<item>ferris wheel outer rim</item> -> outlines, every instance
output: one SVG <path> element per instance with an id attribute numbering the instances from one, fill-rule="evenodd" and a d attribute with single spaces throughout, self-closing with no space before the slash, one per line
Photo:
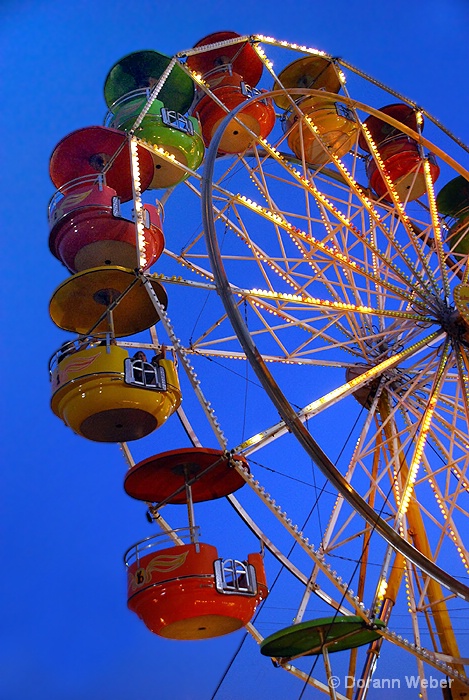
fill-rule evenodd
<path id="1" fill-rule="evenodd" d="M 285 423 L 298 440 L 301 445 L 325 475 L 346 500 L 390 545 L 424 572 L 460 598 L 469 601 L 469 588 L 442 569 L 404 539 L 374 511 L 345 479 L 304 426 L 271 374 L 253 340 L 232 297 L 231 287 L 225 271 L 217 238 L 212 213 L 212 183 L 215 163 L 219 145 L 224 131 L 232 120 L 246 105 L 245 101 L 227 114 L 217 129 L 206 152 L 202 177 L 201 197 L 202 205 L 202 216 L 209 259 L 214 276 L 217 292 L 221 299 L 230 322 L 244 350 L 246 357 L 264 389 Z"/>

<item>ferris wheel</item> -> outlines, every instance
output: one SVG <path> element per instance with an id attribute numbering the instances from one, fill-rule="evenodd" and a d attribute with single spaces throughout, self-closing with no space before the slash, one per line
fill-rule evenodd
<path id="1" fill-rule="evenodd" d="M 51 359 L 52 411 L 85 439 L 120 444 L 128 466 L 125 492 L 144 503 L 149 521 L 160 530 L 127 549 L 128 606 L 158 636 L 187 641 L 217 637 L 245 627 L 258 645 L 257 653 L 327 696 L 363 698 L 372 691 L 379 661 L 395 650 L 414 665 L 418 692 L 426 699 L 429 673 L 446 697 L 463 698 L 469 689 L 457 622 L 469 599 L 466 529 L 469 504 L 469 174 L 462 165 L 468 149 L 419 106 L 343 61 L 321 51 L 266 37 L 217 32 L 171 58 L 155 51 L 139 51 L 118 61 L 106 77 L 104 95 L 109 110 L 102 126 L 86 127 L 64 137 L 51 154 L 50 173 L 57 190 L 49 207 L 51 251 L 72 274 L 54 291 L 49 309 L 54 323 L 74 336 Z M 249 532 L 254 551 L 222 559 L 216 542 L 198 534 L 202 508 L 206 519 L 234 517 L 232 548 L 239 526 Z M 177 423 L 181 428 L 180 447 L 168 449 L 153 436 Z M 275 616 L 275 600 L 286 598 L 293 611 L 289 624 Z M 340 677 L 355 679 L 347 689 L 334 683 Z"/>

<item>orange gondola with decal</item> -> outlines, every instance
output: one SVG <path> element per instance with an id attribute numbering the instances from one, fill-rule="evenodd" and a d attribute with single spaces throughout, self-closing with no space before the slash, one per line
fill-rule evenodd
<path id="1" fill-rule="evenodd" d="M 189 640 L 216 637 L 235 631 L 250 622 L 258 605 L 268 594 L 262 556 L 258 553 L 249 554 L 246 560 L 220 559 L 215 546 L 199 542 L 199 529 L 194 523 L 193 504 L 225 497 L 244 486 L 243 473 L 249 469 L 246 459 L 240 454 L 232 454 L 224 450 L 200 447 L 189 447 L 158 454 L 146 459 L 132 467 L 125 476 L 124 489 L 135 499 L 158 504 L 149 508 L 148 515 L 150 519 L 163 504 L 187 505 L 189 527 L 147 538 L 128 550 L 124 558 L 128 573 L 128 607 L 138 615 L 152 632 L 167 638 Z"/>
<path id="2" fill-rule="evenodd" d="M 157 535 L 141 541 L 127 551 L 124 558 L 128 574 L 128 607 L 139 616 L 151 631 L 162 637 L 178 640 L 192 640 L 216 637 L 230 633 L 244 626 L 251 620 L 258 605 L 268 594 L 261 554 L 250 553 L 245 561 L 219 558 L 216 548 L 212 545 L 195 541 L 185 544 L 180 537 L 181 533 L 175 530 L 173 534 L 181 540 L 181 544 L 170 546 L 169 535 Z"/>

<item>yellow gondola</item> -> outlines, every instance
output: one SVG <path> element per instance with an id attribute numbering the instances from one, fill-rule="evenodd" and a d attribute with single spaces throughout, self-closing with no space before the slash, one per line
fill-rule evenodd
<path id="1" fill-rule="evenodd" d="M 142 438 L 161 426 L 178 407 L 181 402 L 181 394 L 174 362 L 166 359 L 154 359 L 152 363 L 130 359 L 128 351 L 116 345 L 107 345 L 104 340 L 101 344 L 77 350 L 71 345 L 72 352 L 56 355 L 51 370 L 52 395 L 51 410 L 79 435 L 91 440 L 101 442 L 124 442 Z"/>
<path id="2" fill-rule="evenodd" d="M 300 160 L 303 156 L 308 163 L 322 165 L 331 160 L 331 153 L 340 158 L 351 149 L 356 138 L 358 126 L 350 110 L 332 96 L 340 91 L 341 85 L 335 66 L 328 58 L 311 56 L 294 61 L 281 72 L 273 87 L 274 90 L 284 89 L 285 93 L 275 96 L 275 103 L 286 111 L 284 115 L 288 146 Z M 325 92 L 324 96 L 316 94 L 312 96 L 306 92 L 312 89 Z M 293 92 L 290 97 L 288 90 L 306 89 L 304 95 Z"/>
<path id="3" fill-rule="evenodd" d="M 137 278 L 135 271 L 117 266 L 106 266 L 84 270 L 66 279 L 53 293 L 49 307 L 49 312 L 52 320 L 59 328 L 83 335 L 107 333 L 110 329 L 108 314 L 112 313 L 113 336 L 118 337 L 132 335 L 147 329 L 159 321 L 159 316 L 151 300 L 143 281 Z M 151 279 L 148 283 L 165 309 L 167 305 L 167 296 L 163 286 L 157 280 Z"/>

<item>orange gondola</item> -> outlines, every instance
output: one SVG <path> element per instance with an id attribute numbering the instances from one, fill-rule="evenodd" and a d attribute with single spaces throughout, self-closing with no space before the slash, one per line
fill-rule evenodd
<path id="1" fill-rule="evenodd" d="M 235 73 L 226 72 L 218 75 L 217 86 L 211 89 L 215 97 L 224 105 L 225 109 L 212 99 L 211 95 L 206 94 L 193 106 L 193 113 L 200 119 L 205 145 L 209 145 L 218 127 L 229 112 L 246 101 L 246 106 L 235 118 L 231 120 L 226 128 L 219 145 L 219 153 L 240 153 L 250 147 L 257 137 L 266 138 L 273 128 L 275 123 L 275 113 L 270 99 L 263 100 L 260 92 L 255 99 L 249 99 L 252 94 L 247 89 L 242 75 Z"/>
<path id="2" fill-rule="evenodd" d="M 303 154 L 307 163 L 318 165 L 323 165 L 331 160 L 330 155 L 331 153 L 340 158 L 350 150 L 356 138 L 357 125 L 351 115 L 350 111 L 333 98 L 319 97 L 309 97 L 301 101 L 298 106 L 304 115 L 302 119 L 294 110 L 287 115 L 285 123 L 285 129 L 288 133 L 287 142 L 289 147 L 298 158 L 302 158 Z M 314 126 L 316 131 L 310 125 Z"/>
<path id="3" fill-rule="evenodd" d="M 241 153 L 251 146 L 257 137 L 266 138 L 275 125 L 275 112 L 270 98 L 262 100 L 262 92 L 254 89 L 262 75 L 263 63 L 250 42 L 245 40 L 231 45 L 219 46 L 211 50 L 188 56 L 187 66 L 193 71 L 203 76 L 204 81 L 210 88 L 215 98 L 199 89 L 191 112 L 200 119 L 205 145 L 209 145 L 218 127 L 229 112 L 246 101 L 246 107 L 229 123 L 219 144 L 219 153 Z M 210 35 L 199 41 L 194 48 L 241 38 L 236 32 L 222 31 Z M 254 95 L 257 99 L 250 100 Z"/>
<path id="4" fill-rule="evenodd" d="M 165 547 L 160 534 L 146 539 L 129 549 L 124 558 L 128 573 L 128 607 L 139 616 L 151 631 L 162 637 L 178 640 L 192 640 L 212 638 L 231 633 L 246 625 L 252 618 L 258 605 L 268 594 L 262 557 L 259 553 L 249 554 L 246 561 L 242 562 L 234 559 L 220 559 L 216 548 L 208 544 L 196 542 Z"/>

